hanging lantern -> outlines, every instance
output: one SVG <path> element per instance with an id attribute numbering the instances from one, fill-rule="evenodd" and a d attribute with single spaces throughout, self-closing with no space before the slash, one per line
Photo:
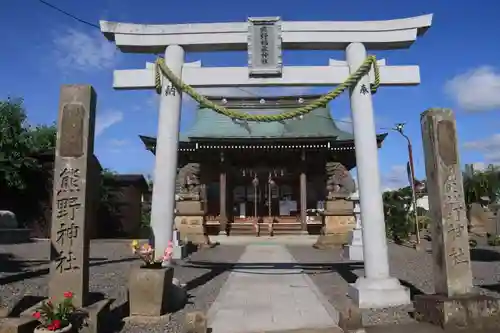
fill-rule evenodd
<path id="1" fill-rule="evenodd" d="M 256 175 L 252 181 L 253 186 L 256 187 L 259 185 L 259 181 L 257 177 Z"/>

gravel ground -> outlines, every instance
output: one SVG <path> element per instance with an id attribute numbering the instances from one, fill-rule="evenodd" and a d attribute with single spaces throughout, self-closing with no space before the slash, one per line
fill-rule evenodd
<path id="1" fill-rule="evenodd" d="M 303 264 L 310 263 L 325 264 L 323 265 L 312 265 L 308 272 L 314 282 L 332 304 L 336 306 L 336 299 L 346 296 L 348 284 L 354 282 L 358 276 L 364 276 L 364 269 L 358 264 L 342 260 L 340 250 L 318 250 L 308 247 L 290 246 L 289 250 L 299 263 Z M 431 245 L 423 240 L 422 249 L 418 252 L 411 248 L 390 243 L 389 251 L 391 275 L 400 279 L 412 292 L 412 296 L 419 293 L 434 293 L 431 255 L 428 251 Z M 481 293 L 486 294 L 500 296 L 500 248 L 479 247 L 471 251 L 474 285 L 484 287 L 479 289 Z M 363 320 L 365 325 L 409 323 L 414 322 L 410 315 L 413 310 L 413 306 L 404 306 L 391 309 L 369 309 L 363 311 Z"/>
<path id="2" fill-rule="evenodd" d="M 180 333 L 186 311 L 201 310 L 206 312 L 214 301 L 230 273 L 227 267 L 188 267 L 195 262 L 236 263 L 244 250 L 244 246 L 230 245 L 207 249 L 193 254 L 188 261 L 180 262 L 175 269 L 175 276 L 182 283 L 186 283 L 191 302 L 184 309 L 173 314 L 170 320 L 147 325 L 128 322 L 112 330 L 112 332 L 138 333 L 143 331 Z M 3 245 L 0 249 L 0 301 L 10 307 L 25 295 L 47 296 L 48 262 L 49 244 L 45 240 L 33 243 L 18 245 Z M 128 273 L 130 268 L 141 262 L 131 255 L 128 241 L 93 241 L 91 246 L 90 291 L 103 293 L 108 297 L 116 300 L 112 306 L 117 314 L 122 313 L 126 298 Z M 338 250 L 316 250 L 309 246 L 289 246 L 289 251 L 304 268 L 332 304 L 336 307 L 336 300 L 345 296 L 348 284 L 364 274 L 362 266 L 342 259 Z M 391 274 L 401 279 L 403 284 L 411 288 L 412 294 L 433 292 L 431 255 L 425 249 L 418 252 L 408 247 L 389 244 Z M 483 286 L 480 292 L 500 296 L 500 249 L 481 247 L 472 251 L 474 281 L 476 286 Z M 414 322 L 409 313 L 414 309 L 410 306 L 379 310 L 371 309 L 363 311 L 364 325 L 376 325 Z M 423 248 L 430 249 L 430 244 L 424 241 Z"/>
<path id="3" fill-rule="evenodd" d="M 47 296 L 49 242 L 39 241 L 33 243 L 18 245 L 3 245 L 0 249 L 0 299 L 4 305 L 11 307 L 25 295 L 42 296 Z M 127 287 L 128 273 L 130 268 L 141 263 L 130 252 L 129 241 L 99 240 L 92 242 L 90 252 L 91 263 L 90 274 L 90 291 L 103 293 L 108 297 L 116 300 L 111 307 L 117 313 L 122 313 L 127 296 Z M 127 322 L 111 331 L 116 332 L 138 333 L 146 331 L 151 332 L 169 332 L 176 333 L 180 332 L 186 312 L 196 310 L 207 311 L 217 296 L 219 291 L 229 275 L 229 271 L 224 271 L 224 267 L 216 269 L 187 267 L 189 262 L 179 262 L 174 271 L 175 277 L 179 279 L 181 283 L 187 283 L 186 287 L 190 296 L 189 304 L 182 310 L 173 314 L 169 321 L 159 322 L 154 324 L 144 325 Z M 189 261 L 227 263 L 236 263 L 244 250 L 243 246 L 219 246 L 212 249 L 203 250 L 191 255 Z M 9 259 L 10 254 L 15 257 Z"/>

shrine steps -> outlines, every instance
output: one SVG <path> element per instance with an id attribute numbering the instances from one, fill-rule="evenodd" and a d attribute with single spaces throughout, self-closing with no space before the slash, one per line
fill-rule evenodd
<path id="1" fill-rule="evenodd" d="M 286 222 L 284 223 L 274 223 L 272 227 L 273 235 L 279 236 L 277 235 L 298 235 L 303 233 L 302 230 L 302 224 L 298 222 Z"/>
<path id="2" fill-rule="evenodd" d="M 273 223 L 271 228 L 268 223 L 259 223 L 258 226 L 259 232 L 257 232 L 257 229 L 254 223 L 250 222 L 234 222 L 229 224 L 229 235 L 232 236 L 246 235 L 263 236 L 267 236 L 271 235 L 275 236 L 282 235 L 299 235 L 303 234 L 302 229 L 301 223 L 297 222 L 281 222 Z"/>
<path id="3" fill-rule="evenodd" d="M 228 225 L 229 233 L 230 236 L 249 235 L 255 235 L 257 234 L 256 229 L 254 223 L 250 222 L 233 222 Z"/>

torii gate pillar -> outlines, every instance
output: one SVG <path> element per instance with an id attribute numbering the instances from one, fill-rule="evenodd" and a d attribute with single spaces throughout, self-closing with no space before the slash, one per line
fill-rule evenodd
<path id="1" fill-rule="evenodd" d="M 154 236 L 154 246 L 156 250 L 155 256 L 161 256 L 167 247 L 172 238 L 175 215 L 174 211 L 175 205 L 175 193 L 177 169 L 179 135 L 180 127 L 180 120 L 182 100 L 182 92 L 174 90 L 169 80 L 165 76 L 162 79 L 162 91 L 160 99 L 159 116 L 157 138 L 155 153 L 154 183 L 152 196 L 151 219 L 151 224 Z M 166 63 L 175 75 L 181 77 L 184 63 L 185 51 L 180 45 L 170 45 L 166 48 L 165 55 L 165 59 Z M 171 261 L 166 261 L 164 265 L 169 265 Z"/>
<path id="2" fill-rule="evenodd" d="M 400 284 L 399 279 L 390 277 L 389 272 L 388 252 L 385 229 L 385 222 L 380 184 L 378 154 L 372 101 L 369 78 L 366 74 L 350 92 L 351 113 L 353 121 L 359 197 L 361 209 L 361 219 L 363 223 L 363 251 L 365 267 L 365 277 L 360 277 L 349 289 L 349 296 L 362 308 L 383 308 L 411 303 L 409 290 Z M 367 57 L 365 46 L 361 43 L 350 43 L 346 50 L 346 59 L 351 73 L 355 72 Z"/>

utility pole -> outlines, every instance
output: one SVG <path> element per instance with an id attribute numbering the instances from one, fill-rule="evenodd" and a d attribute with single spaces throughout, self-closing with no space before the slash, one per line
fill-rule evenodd
<path id="1" fill-rule="evenodd" d="M 413 210 L 415 222 L 415 228 L 416 240 L 415 249 L 419 250 L 420 244 L 420 231 L 418 218 L 417 205 L 417 200 L 415 182 L 416 184 L 414 169 L 412 146 L 411 142 L 408 136 L 404 133 L 404 129 L 405 123 L 397 123 L 393 130 L 401 134 L 405 138 L 407 142 L 409 163 L 410 169 L 410 178 L 412 193 Z"/>

